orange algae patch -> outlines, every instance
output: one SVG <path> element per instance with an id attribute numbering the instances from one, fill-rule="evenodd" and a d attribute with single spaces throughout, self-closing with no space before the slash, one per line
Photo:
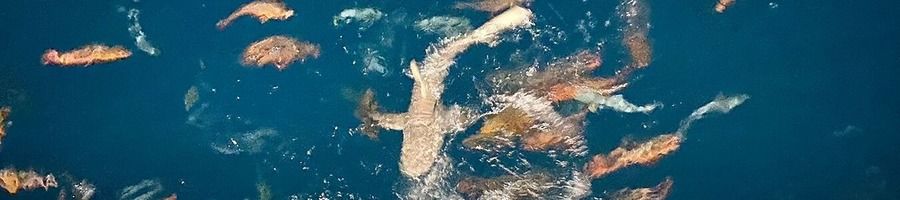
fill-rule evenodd
<path id="1" fill-rule="evenodd" d="M 280 0 L 259 0 L 243 5 L 224 19 L 218 21 L 216 25 L 219 30 L 222 30 L 232 23 L 236 19 L 242 16 L 249 15 L 255 17 L 260 23 L 264 23 L 270 20 L 285 20 L 294 15 L 294 11 L 290 9 Z"/>
<path id="2" fill-rule="evenodd" d="M 665 180 L 654 187 L 650 188 L 643 188 L 631 189 L 627 188 L 620 190 L 616 192 L 611 195 L 611 199 L 620 200 L 662 200 L 667 198 L 671 191 L 673 183 L 672 179 L 668 176 Z"/>
<path id="3" fill-rule="evenodd" d="M 112 46 L 112 47 L 100 44 L 92 44 L 67 52 L 62 53 L 54 49 L 48 49 L 42 56 L 42 63 L 46 65 L 50 64 L 62 66 L 73 66 L 80 65 L 85 67 L 94 64 L 106 63 L 124 59 L 131 56 L 132 52 L 121 46 Z"/>
<path id="4" fill-rule="evenodd" d="M 654 163 L 664 156 L 669 154 L 678 149 L 683 141 L 683 137 L 680 133 L 661 135 L 651 139 L 643 143 L 635 144 L 625 144 L 615 149 L 607 155 L 596 155 L 586 167 L 585 171 L 593 178 L 600 178 L 622 168 L 637 164 L 644 165 L 649 165 Z"/>
<path id="5" fill-rule="evenodd" d="M 8 116 L 11 111 L 11 108 L 7 106 L 2 106 L 4 107 L 0 107 L 0 144 L 2 144 L 2 140 L 4 136 L 5 137 L 6 134 L 5 129 L 6 124 L 6 120 Z"/>
<path id="6" fill-rule="evenodd" d="M 298 60 L 303 61 L 309 57 L 317 58 L 320 54 L 320 48 L 318 45 L 306 42 L 302 42 L 290 37 L 282 36 L 272 36 L 253 43 L 247 47 L 243 53 L 242 64 L 246 66 L 253 66 L 262 67 L 268 64 L 273 64 L 280 71 L 286 69 L 289 65 Z"/>

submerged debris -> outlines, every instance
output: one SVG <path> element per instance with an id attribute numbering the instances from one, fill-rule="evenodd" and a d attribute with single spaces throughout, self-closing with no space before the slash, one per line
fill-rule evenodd
<path id="1" fill-rule="evenodd" d="M 94 64 L 106 63 L 124 59 L 132 55 L 131 51 L 128 50 L 121 46 L 115 46 L 111 47 L 100 44 L 90 44 L 77 49 L 62 53 L 54 49 L 50 49 L 45 52 L 42 57 L 42 63 L 46 65 L 50 64 L 62 66 L 83 66 L 85 67 Z"/>
<path id="2" fill-rule="evenodd" d="M 280 71 L 286 69 L 289 65 L 298 60 L 302 62 L 309 57 L 317 58 L 320 54 L 320 46 L 307 42 L 302 42 L 290 37 L 284 36 L 272 36 L 253 43 L 246 48 L 242 56 L 242 64 L 246 66 L 251 66 L 262 67 L 268 64 L 273 64 Z"/>
<path id="3" fill-rule="evenodd" d="M 249 15 L 257 18 L 260 23 L 264 23 L 270 20 L 285 20 L 294 15 L 294 11 L 290 9 L 284 4 L 283 0 L 257 0 L 244 5 L 243 5 L 224 19 L 220 20 L 216 25 L 219 30 L 223 30 L 232 23 L 232 21 L 242 16 Z"/>

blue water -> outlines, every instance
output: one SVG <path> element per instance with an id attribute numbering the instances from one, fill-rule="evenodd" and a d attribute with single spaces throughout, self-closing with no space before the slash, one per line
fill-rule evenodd
<path id="1" fill-rule="evenodd" d="M 158 179 L 168 193 L 176 193 L 183 199 L 256 199 L 258 182 L 270 184 L 275 199 L 328 197 L 333 198 L 393 199 L 405 187 L 398 166 L 401 135 L 387 131 L 375 142 L 351 130 L 360 123 L 353 115 L 353 95 L 366 88 L 374 88 L 386 110 L 402 111 L 408 103 L 411 80 L 402 74 L 403 60 L 421 58 L 426 47 L 440 38 L 418 32 L 408 25 L 420 18 L 437 15 L 465 16 L 479 25 L 489 18 L 489 14 L 449 9 L 451 1 L 286 1 L 298 14 L 289 20 L 262 24 L 243 17 L 223 32 L 213 26 L 244 1 L 105 1 L 8 1 L 0 13 L 0 104 L 13 106 L 12 121 L 0 150 L 0 165 L 68 175 L 93 182 L 99 188 L 95 199 L 117 199 L 118 190 L 146 179 Z M 900 73 L 900 18 L 895 3 L 803 0 L 740 1 L 724 14 L 714 14 L 712 1 L 650 1 L 654 59 L 650 67 L 640 72 L 624 94 L 634 102 L 663 102 L 665 107 L 649 115 L 602 112 L 589 115 L 586 136 L 592 154 L 610 151 L 626 136 L 644 138 L 675 130 L 680 120 L 719 94 L 749 94 L 752 99 L 730 113 L 698 121 L 681 150 L 650 167 L 632 167 L 592 183 L 594 197 L 626 187 L 648 187 L 671 175 L 675 182 L 671 199 L 900 199 L 900 102 L 897 86 Z M 512 40 L 496 48 L 476 47 L 462 55 L 449 78 L 445 102 L 478 106 L 479 81 L 492 70 L 516 66 L 508 60 L 515 51 L 528 51 L 525 63 L 542 62 L 603 44 L 604 66 L 598 74 L 609 74 L 626 61 L 618 44 L 616 1 L 537 1 L 531 6 L 537 16 L 535 29 L 551 29 L 565 34 Z M 322 45 L 322 56 L 279 72 L 271 68 L 246 68 L 239 65 L 239 55 L 249 43 L 274 34 L 285 34 Z M 135 52 L 128 60 L 82 68 L 41 67 L 39 57 L 46 48 L 69 49 L 91 43 L 121 44 Z M 260 152 L 225 156 L 209 147 L 237 134 L 267 127 L 279 131 L 275 142 L 264 144 Z M 366 31 L 332 26 L 332 17 L 345 8 L 375 7 L 389 15 Z M 343 48 L 357 49 L 363 43 L 380 46 L 388 68 L 387 74 L 363 74 L 358 56 L 345 53 Z M 149 39 L 162 53 L 152 57 L 137 49 L 127 29 L 130 22 L 119 8 L 140 9 L 140 22 Z M 194 84 L 202 90 L 199 104 L 208 103 L 204 127 L 185 123 L 192 112 L 184 111 L 183 94 Z M 449 147 L 454 159 L 477 163 L 480 154 L 460 150 L 458 145 Z M 36 191 L 18 193 L 15 199 L 51 199 L 57 192 Z M 581 20 L 597 25 L 580 32 L 577 25 Z M 552 51 L 534 50 L 535 44 L 542 44 Z M 382 37 L 393 39 L 384 45 Z"/>

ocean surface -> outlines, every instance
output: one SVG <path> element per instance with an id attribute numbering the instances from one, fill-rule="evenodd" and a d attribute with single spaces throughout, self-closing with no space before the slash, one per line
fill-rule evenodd
<path id="1" fill-rule="evenodd" d="M 452 9 L 454 1 L 348 1 L 286 0 L 297 15 L 285 21 L 272 21 L 262 24 L 246 16 L 220 32 L 214 24 L 246 2 L 199 0 L 168 1 L 138 0 L 131 1 L 39 0 L 5 2 L 0 18 L 0 104 L 13 107 L 0 150 L 0 166 L 64 175 L 63 186 L 67 188 L 74 181 L 87 180 L 98 187 L 94 199 L 121 199 L 123 189 L 146 180 L 162 185 L 158 198 L 175 193 L 182 199 L 261 199 L 260 190 L 269 190 L 272 199 L 403 199 L 412 188 L 398 170 L 401 133 L 384 130 L 379 140 L 371 140 L 356 129 L 360 122 L 354 115 L 357 97 L 371 87 L 386 111 L 401 112 L 408 106 L 412 81 L 404 72 L 410 59 L 421 60 L 427 47 L 443 37 L 415 28 L 416 21 L 434 16 L 464 17 L 476 27 L 491 18 L 490 13 Z M 900 199 L 900 13 L 891 1 L 783 0 L 755 1 L 739 0 L 722 15 L 712 11 L 716 0 L 693 1 L 648 0 L 653 58 L 649 67 L 636 73 L 623 95 L 634 103 L 660 102 L 664 106 L 649 114 L 629 114 L 606 111 L 588 114 L 585 132 L 590 155 L 612 151 L 625 138 L 647 138 L 676 130 L 683 118 L 718 95 L 746 94 L 751 98 L 729 113 L 711 116 L 695 123 L 680 150 L 649 166 L 633 166 L 592 182 L 590 198 L 603 198 L 610 192 L 625 188 L 651 187 L 669 175 L 675 181 L 669 199 Z M 602 51 L 604 63 L 596 75 L 609 75 L 628 61 L 621 43 L 622 25 L 615 0 L 552 1 L 537 0 L 529 6 L 536 14 L 533 28 L 506 34 L 498 47 L 475 46 L 461 55 L 450 71 L 443 102 L 483 108 L 485 77 L 493 71 L 546 62 L 583 50 Z M 286 35 L 321 45 L 321 57 L 299 62 L 284 70 L 241 67 L 240 56 L 247 44 L 271 35 Z M 66 50 L 93 43 L 122 45 L 134 52 L 130 58 L 112 63 L 70 68 L 40 65 L 41 53 L 50 48 Z M 463 174 L 486 176 L 504 175 L 504 167 L 483 163 L 494 156 L 462 149 L 460 140 L 478 128 L 479 123 L 449 138 L 446 152 L 456 172 L 446 184 Z M 334 24 L 334 16 L 349 8 L 375 8 L 384 16 L 369 23 Z M 0 194 L 0 199 L 55 199 L 60 189 Z M 156 52 L 153 56 L 137 47 L 129 11 L 136 12 L 142 34 Z M 191 86 L 198 87 L 200 99 L 186 111 L 183 98 Z M 581 166 L 586 159 L 568 161 Z"/>

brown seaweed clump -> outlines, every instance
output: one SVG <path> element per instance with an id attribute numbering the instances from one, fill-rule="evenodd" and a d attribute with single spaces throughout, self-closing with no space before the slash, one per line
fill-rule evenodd
<path id="1" fill-rule="evenodd" d="M 475 0 L 470 2 L 457 2 L 454 7 L 458 9 L 471 9 L 488 12 L 492 14 L 497 14 L 508 9 L 509 8 L 515 6 L 522 6 L 527 4 L 531 2 L 531 0 Z"/>
<path id="2" fill-rule="evenodd" d="M 6 132 L 6 120 L 8 116 L 11 111 L 11 108 L 8 106 L 2 106 L 4 107 L 0 107 L 0 144 L 2 144 L 2 140 L 4 136 L 5 138 Z"/>
<path id="3" fill-rule="evenodd" d="M 45 52 L 42 57 L 42 63 L 46 65 L 50 64 L 62 66 L 74 66 L 79 65 L 84 67 L 94 64 L 106 63 L 124 59 L 132 55 L 131 51 L 121 46 L 112 46 L 112 47 L 100 44 L 91 44 L 68 52 L 62 53 L 54 49 L 50 49 Z"/>
<path id="4" fill-rule="evenodd" d="M 596 155 L 586 167 L 585 171 L 593 178 L 600 178 L 622 168 L 637 164 L 644 165 L 649 165 L 654 163 L 664 156 L 669 154 L 678 149 L 683 141 L 683 135 L 678 133 L 661 135 L 653 138 L 643 143 L 639 143 L 627 142 L 615 149 L 607 155 Z"/>
<path id="5" fill-rule="evenodd" d="M 731 6 L 735 3 L 735 0 L 718 0 L 714 8 L 717 13 L 724 13 L 727 8 Z"/>
<path id="6" fill-rule="evenodd" d="M 639 188 L 633 189 L 627 188 L 617 191 L 610 195 L 611 199 L 620 200 L 663 200 L 667 198 L 671 191 L 673 183 L 671 177 L 667 177 L 665 180 L 654 187 L 650 188 Z"/>
<path id="7" fill-rule="evenodd" d="M 285 20 L 294 15 L 294 11 L 286 7 L 282 0 L 257 0 L 244 5 L 239 8 L 224 19 L 220 20 L 216 25 L 219 30 L 223 30 L 236 19 L 242 16 L 249 15 L 258 19 L 262 24 L 270 20 Z"/>
<path id="8" fill-rule="evenodd" d="M 273 64 L 280 71 L 286 69 L 289 65 L 298 60 L 302 62 L 309 57 L 317 58 L 320 54 L 320 48 L 318 45 L 306 42 L 302 42 L 290 37 L 284 36 L 272 36 L 253 43 L 246 48 L 243 54 L 242 64 L 246 66 L 254 66 L 261 67 L 268 64 Z"/>
<path id="9" fill-rule="evenodd" d="M 58 187 L 58 183 L 55 177 L 51 173 L 45 176 L 41 175 L 36 172 L 31 170 L 25 171 L 18 171 L 14 168 L 0 169 L 0 187 L 1 187 L 11 194 L 16 194 L 20 190 L 25 190 L 27 191 L 42 188 L 46 190 L 53 188 Z"/>

